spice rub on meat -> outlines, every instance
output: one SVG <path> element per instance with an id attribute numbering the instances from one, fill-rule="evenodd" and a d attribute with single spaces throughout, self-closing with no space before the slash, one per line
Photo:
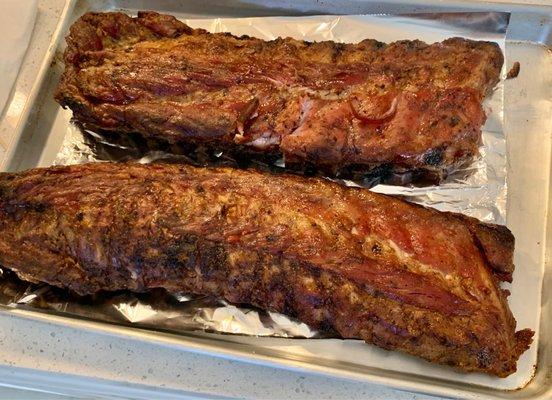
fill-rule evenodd
<path id="1" fill-rule="evenodd" d="M 414 179 L 439 179 L 478 154 L 482 126 L 486 118 L 481 102 L 498 80 L 504 57 L 496 43 L 454 38 L 433 44 L 407 40 L 386 44 L 369 38 L 353 45 L 329 41 L 314 43 L 285 38 L 267 41 L 245 36 L 237 37 L 227 33 L 213 34 L 201 29 L 193 29 L 171 16 L 141 11 L 135 19 L 123 13 L 86 13 L 70 27 L 65 56 L 65 70 L 56 93 L 57 102 L 73 111 L 75 119 L 88 128 L 99 132 L 136 133 L 149 140 L 216 150 L 260 160 L 283 156 L 289 169 L 315 169 L 327 174 L 345 176 L 357 173 L 402 174 L 405 182 Z"/>
<path id="2" fill-rule="evenodd" d="M 246 170 L 197 168 L 183 165 L 98 163 L 0 174 L 0 264 L 28 280 L 44 282 L 83 294 L 124 289 L 141 292 L 160 287 L 169 291 L 218 296 L 234 303 L 244 303 L 293 316 L 317 329 L 336 331 L 343 338 L 357 338 L 389 350 L 398 350 L 466 371 L 479 371 L 503 377 L 515 372 L 517 358 L 528 348 L 533 333 L 527 329 L 516 332 L 516 324 L 506 300 L 507 292 L 500 290 L 499 280 L 511 280 L 514 239 L 508 229 L 457 214 L 441 212 L 363 189 L 345 187 L 327 180 L 286 175 L 279 176 Z"/>

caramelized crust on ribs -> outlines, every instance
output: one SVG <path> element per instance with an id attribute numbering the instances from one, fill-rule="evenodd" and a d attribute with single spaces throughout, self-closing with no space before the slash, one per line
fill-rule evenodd
<path id="1" fill-rule="evenodd" d="M 236 37 L 226 33 L 211 34 L 201 29 L 192 29 L 173 17 L 142 11 L 135 19 L 121 13 L 87 13 L 70 28 L 65 56 L 66 68 L 56 94 L 60 104 L 73 110 L 74 118 L 90 129 L 123 133 L 137 133 L 148 139 L 225 151 L 230 154 L 245 154 L 256 159 L 283 155 L 287 166 L 294 168 L 314 167 L 324 173 L 347 175 L 348 171 L 393 171 L 440 177 L 478 153 L 482 124 L 486 121 L 481 101 L 498 80 L 504 57 L 495 43 L 454 38 L 430 45 L 417 41 L 403 41 L 387 44 L 368 39 L 356 44 L 327 42 L 312 43 L 286 38 L 267 41 L 245 36 Z"/>
<path id="2" fill-rule="evenodd" d="M 514 239 L 507 228 L 483 223 L 462 215 L 436 211 L 362 189 L 345 187 L 326 180 L 228 169 L 210 169 L 164 164 L 94 164 L 31 170 L 13 174 L 0 174 L 0 263 L 26 280 L 41 281 L 83 294 L 123 289 L 146 291 L 153 288 L 219 296 L 235 303 L 246 303 L 293 316 L 318 329 L 333 330 L 344 338 L 357 338 L 387 349 L 398 350 L 466 371 L 480 371 L 503 377 L 515 372 L 517 358 L 528 348 L 533 333 L 529 330 L 515 331 L 516 323 L 508 307 L 505 293 L 499 287 L 499 279 L 511 279 Z"/>

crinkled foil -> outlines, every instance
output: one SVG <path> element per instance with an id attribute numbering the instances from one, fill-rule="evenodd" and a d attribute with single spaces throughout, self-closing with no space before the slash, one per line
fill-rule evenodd
<path id="1" fill-rule="evenodd" d="M 0 304 L 16 307 L 34 308 L 62 314 L 115 323 L 130 324 L 137 327 L 178 332 L 197 330 L 264 336 L 295 337 L 311 338 L 331 336 L 311 329 L 305 324 L 280 314 L 244 307 L 231 305 L 220 299 L 166 293 L 163 289 L 141 294 L 127 292 L 101 293 L 94 296 L 79 297 L 66 291 L 43 284 L 31 284 L 18 279 L 13 272 L 0 270 Z M 509 15 L 502 13 L 446 13 L 413 15 L 278 17 L 231 19 L 185 20 L 190 26 L 204 28 L 214 32 L 228 31 L 238 35 L 246 34 L 270 40 L 280 36 L 289 36 L 305 40 L 333 40 L 339 42 L 357 42 L 365 38 L 373 38 L 387 42 L 403 39 L 419 39 L 429 43 L 456 36 L 497 42 L 504 52 L 505 36 Z M 483 132 L 479 158 L 469 165 L 449 176 L 441 185 L 425 187 L 376 185 L 372 190 L 404 197 L 411 201 L 443 210 L 459 212 L 490 222 L 504 223 L 506 210 L 506 143 L 502 127 L 503 115 L 503 89 L 501 81 L 485 103 L 488 116 Z M 68 117 L 67 132 L 54 164 L 75 164 L 89 162 L 138 160 L 144 163 L 162 159 L 179 162 L 192 162 L 186 155 L 175 156 L 166 152 L 148 150 L 130 140 L 126 143 L 115 142 L 91 132 L 84 131 L 69 121 L 70 111 Z M 217 155 L 221 164 L 232 164 L 233 160 L 227 160 L 222 153 Z M 341 181 L 350 186 L 359 182 Z"/>

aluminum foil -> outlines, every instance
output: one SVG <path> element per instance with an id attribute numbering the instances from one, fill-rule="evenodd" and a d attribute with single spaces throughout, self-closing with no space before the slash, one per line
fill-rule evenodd
<path id="1" fill-rule="evenodd" d="M 143 328 L 181 332 L 198 330 L 264 336 L 316 338 L 331 337 L 330 333 L 317 332 L 306 325 L 281 314 L 228 304 L 224 300 L 170 293 L 160 290 L 142 294 L 126 292 L 103 293 L 93 296 L 80 297 L 63 290 L 43 284 L 32 284 L 19 280 L 12 272 L 0 270 L 0 304 L 12 307 L 37 308 L 46 311 L 114 323 L 129 324 Z M 504 53 L 505 37 L 509 15 L 504 13 L 444 13 L 408 15 L 280 17 L 184 20 L 190 26 L 204 28 L 212 32 L 227 31 L 237 35 L 246 34 L 268 40 L 288 36 L 304 40 L 333 40 L 339 42 L 357 42 L 368 37 L 387 42 L 404 39 L 419 39 L 430 43 L 456 36 L 498 42 Z M 371 190 L 405 197 L 411 201 L 443 210 L 459 212 L 490 222 L 505 224 L 507 191 L 506 178 L 506 142 L 503 130 L 503 86 L 501 80 L 492 95 L 485 102 L 488 118 L 483 130 L 480 157 L 448 177 L 441 185 L 425 187 L 377 185 Z M 91 162 L 137 160 L 143 163 L 161 159 L 173 162 L 199 162 L 196 158 L 145 148 L 143 144 L 131 140 L 115 141 L 82 129 L 69 121 L 71 115 L 68 110 L 67 131 L 62 145 L 54 163 L 58 165 Z M 218 164 L 232 165 L 236 162 L 221 153 L 215 155 Z M 345 184 L 363 186 L 363 182 L 341 181 Z"/>

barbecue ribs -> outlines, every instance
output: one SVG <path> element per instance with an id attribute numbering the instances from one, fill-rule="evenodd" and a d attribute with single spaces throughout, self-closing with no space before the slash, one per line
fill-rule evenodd
<path id="1" fill-rule="evenodd" d="M 402 174 L 403 181 L 440 178 L 478 153 L 482 126 L 485 120 L 482 101 L 498 80 L 504 57 L 496 44 L 455 38 L 429 45 L 419 41 L 403 41 L 387 44 L 368 39 L 356 44 L 343 44 L 330 41 L 313 43 L 286 38 L 267 41 L 245 36 L 236 37 L 226 33 L 211 34 L 201 29 L 192 29 L 172 16 L 140 11 L 135 19 L 121 13 L 87 13 L 70 28 L 65 56 L 65 71 L 55 96 L 59 103 L 73 111 L 75 119 L 88 128 L 99 132 L 136 133 L 149 140 L 223 152 L 232 155 L 245 155 L 250 158 L 274 160 L 283 155 L 287 168 L 312 169 L 342 176 L 375 172 L 385 179 L 396 173 Z"/>
<path id="2" fill-rule="evenodd" d="M 533 333 L 529 330 L 515 331 L 515 322 L 498 282 L 511 279 L 514 239 L 507 228 L 483 223 L 459 214 L 441 212 L 357 188 L 349 188 L 326 180 L 285 175 L 279 176 L 244 170 L 198 168 L 184 165 L 99 163 L 0 174 L 0 263 L 29 281 L 40 281 L 85 294 L 123 289 L 142 291 L 161 287 L 169 291 L 212 295 L 293 316 L 317 329 L 334 331 L 344 338 L 357 338 L 387 349 L 398 350 L 467 371 L 480 371 L 503 377 L 515 372 L 517 358 L 528 348 Z"/>

